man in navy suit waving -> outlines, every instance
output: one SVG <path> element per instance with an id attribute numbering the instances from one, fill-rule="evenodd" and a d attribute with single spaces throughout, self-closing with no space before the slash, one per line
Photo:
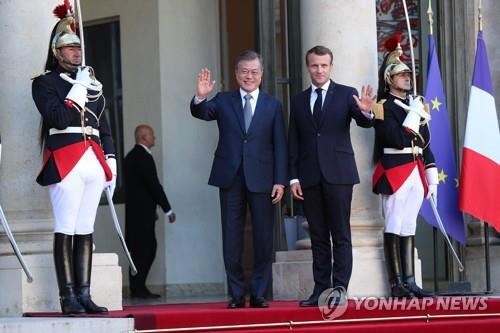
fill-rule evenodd
<path id="1" fill-rule="evenodd" d="M 219 187 L 223 238 L 223 254 L 228 284 L 232 298 L 228 305 L 229 309 L 245 307 L 244 288 L 244 278 L 241 260 L 243 250 L 244 228 L 247 204 L 250 208 L 253 235 L 254 263 L 251 284 L 250 306 L 261 308 L 269 307 L 265 298 L 270 286 L 272 270 L 273 226 L 273 205 L 281 200 L 287 180 L 287 155 L 285 129 L 281 103 L 275 98 L 259 90 L 263 73 L 263 64 L 262 57 L 254 51 L 245 51 L 237 58 L 235 72 L 240 87 L 237 91 L 220 92 L 211 100 L 207 100 L 215 85 L 209 70 L 205 68 L 198 74 L 196 94 L 191 102 L 191 114 L 195 117 L 207 121 L 216 120 L 219 130 L 219 139 L 208 184 Z"/>
<path id="2" fill-rule="evenodd" d="M 313 274 L 315 285 L 312 295 L 306 300 L 300 302 L 299 306 L 317 306 L 320 294 L 326 289 L 339 287 L 347 290 L 352 270 L 352 250 L 350 224 L 350 216 L 353 185 L 359 181 L 350 134 L 350 123 L 353 118 L 358 126 L 367 128 L 374 125 L 374 117 L 371 110 L 375 100 L 371 86 L 363 87 L 360 99 L 356 89 L 336 83 L 330 79 L 333 63 L 333 55 L 330 49 L 323 46 L 315 46 L 306 53 L 306 64 L 312 82 L 311 87 L 295 96 L 291 104 L 289 132 L 289 166 L 291 191 L 294 198 L 304 201 L 304 208 L 310 231 L 313 256 Z M 340 293 L 334 302 L 336 306 L 345 302 L 345 293 Z"/>

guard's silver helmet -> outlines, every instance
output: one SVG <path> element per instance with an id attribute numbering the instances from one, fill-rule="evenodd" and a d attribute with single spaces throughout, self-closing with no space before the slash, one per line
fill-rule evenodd
<path id="1" fill-rule="evenodd" d="M 57 23 L 54 36 L 51 42 L 51 49 L 55 57 L 56 55 L 56 50 L 62 47 L 69 46 L 81 46 L 81 42 L 79 37 L 76 33 L 76 22 L 71 5 L 70 5 L 68 0 L 65 0 L 63 4 L 56 7 L 53 12 L 56 17 L 60 18 L 60 21 Z"/>
<path id="2" fill-rule="evenodd" d="M 397 74 L 404 73 L 412 73 L 411 69 L 405 64 L 401 62 L 398 63 L 388 64 L 384 72 L 384 79 L 387 84 L 394 86 L 393 76 Z"/>
<path id="3" fill-rule="evenodd" d="M 385 68 L 383 72 L 383 80 L 386 86 L 385 88 L 386 90 L 391 86 L 398 88 L 395 83 L 393 79 L 394 76 L 401 73 L 412 73 L 412 71 L 406 64 L 402 62 L 400 58 L 403 53 L 402 48 L 400 43 L 402 39 L 402 34 L 397 34 L 386 41 L 385 46 L 390 52 L 387 56 L 385 62 Z"/>

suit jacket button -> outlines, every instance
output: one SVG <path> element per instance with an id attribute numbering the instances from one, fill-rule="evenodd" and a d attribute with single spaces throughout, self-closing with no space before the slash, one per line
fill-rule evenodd
<path id="1" fill-rule="evenodd" d="M 319 133 L 317 133 L 317 136 L 320 137 L 322 135 Z"/>
<path id="2" fill-rule="evenodd" d="M 246 140 L 245 138 L 244 143 L 247 143 L 247 139 Z"/>

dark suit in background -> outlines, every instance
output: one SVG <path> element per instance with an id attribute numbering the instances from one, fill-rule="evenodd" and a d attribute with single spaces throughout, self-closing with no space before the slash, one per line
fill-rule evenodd
<path id="1" fill-rule="evenodd" d="M 132 150 L 128 153 L 125 159 L 124 170 L 124 176 L 126 192 L 126 224 L 125 228 L 126 232 L 126 242 L 138 271 L 136 277 L 129 274 L 130 280 L 130 289 L 132 296 L 146 297 L 150 294 L 145 285 L 146 279 L 153 262 L 156 254 L 157 244 L 155 233 L 155 223 L 158 218 L 156 210 L 158 204 L 162 209 L 166 213 L 172 210 L 162 186 L 159 181 L 155 164 L 153 157 L 143 146 L 136 144 Z"/>
<path id="2" fill-rule="evenodd" d="M 358 96 L 356 89 L 336 83 L 329 79 L 331 68 L 331 51 L 323 47 L 316 47 L 308 52 L 308 69 L 315 88 L 323 88 L 321 93 L 322 109 L 319 115 L 313 115 L 312 104 L 316 104 L 317 92 L 310 87 L 292 99 L 289 129 L 289 170 L 293 193 L 293 183 L 300 184 L 300 193 L 303 200 L 311 238 L 313 257 L 313 273 L 315 285 L 313 293 L 308 301 L 302 301 L 301 306 L 316 306 L 318 298 L 323 290 L 334 287 L 342 287 L 347 289 L 352 271 L 352 252 L 350 220 L 353 185 L 359 183 L 359 179 L 350 134 L 350 123 L 353 118 L 360 127 L 371 127 L 373 123 L 372 115 L 362 113 L 353 95 Z"/>

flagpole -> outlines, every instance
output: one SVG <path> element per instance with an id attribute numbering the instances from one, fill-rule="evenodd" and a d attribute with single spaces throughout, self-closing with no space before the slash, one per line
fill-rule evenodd
<path id="1" fill-rule="evenodd" d="M 437 293 L 439 292 L 439 288 L 438 269 L 438 252 L 437 248 L 438 248 L 437 228 L 433 226 L 433 260 L 434 280 L 434 292 Z"/>
<path id="2" fill-rule="evenodd" d="M 434 225 L 432 228 L 433 232 L 433 269 L 434 277 L 433 275 L 434 289 L 434 293 L 438 293 L 439 289 L 438 268 L 438 252 L 437 248 L 438 246 L 437 229 Z M 429 0 L 427 12 L 428 17 L 429 29 L 429 34 L 433 36 L 433 13 L 432 9 L 431 0 Z"/>
<path id="3" fill-rule="evenodd" d="M 485 262 L 486 285 L 486 294 L 491 293 L 491 283 L 490 260 L 490 251 L 489 232 L 489 228 L 486 222 L 482 221 L 484 229 L 484 240 Z M 483 1 L 479 0 L 478 13 L 478 22 L 479 30 L 481 33 L 483 29 L 482 14 L 482 2 Z"/>
<path id="4" fill-rule="evenodd" d="M 482 31 L 483 30 L 482 21 L 482 15 L 481 11 L 482 7 L 482 2 L 483 1 L 479 0 L 478 15 L 479 13 L 478 17 L 479 25 L 479 31 Z"/>
<path id="5" fill-rule="evenodd" d="M 486 289 L 485 293 L 487 294 L 491 293 L 491 284 L 490 263 L 490 251 L 489 232 L 489 228 L 486 222 L 483 221 L 484 231 L 484 235 L 485 257 L 486 279 Z"/>
<path id="6" fill-rule="evenodd" d="M 429 0 L 428 8 L 427 12 L 428 18 L 430 35 L 433 35 L 433 13 L 432 9 L 431 0 Z"/>

